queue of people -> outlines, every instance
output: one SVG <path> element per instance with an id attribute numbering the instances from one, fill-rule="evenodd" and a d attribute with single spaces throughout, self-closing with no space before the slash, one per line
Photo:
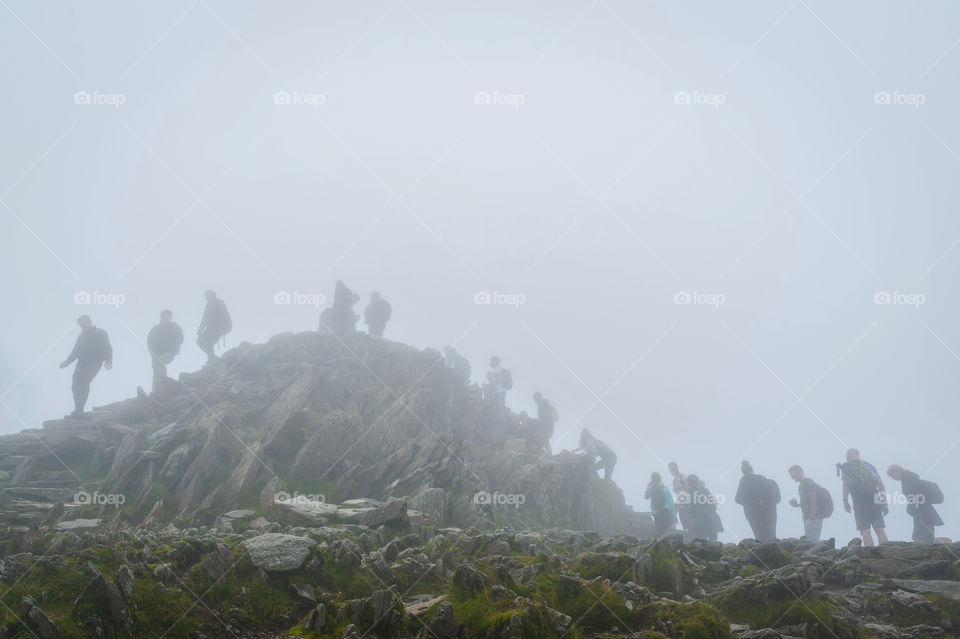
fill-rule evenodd
<path id="1" fill-rule="evenodd" d="M 723 528 L 717 509 L 718 502 L 698 476 L 681 474 L 677 462 L 669 462 L 668 467 L 673 479 L 672 490 L 663 483 L 659 472 L 653 472 L 645 491 L 659 537 L 677 531 L 677 524 L 697 538 L 715 541 Z M 855 525 L 864 546 L 887 543 L 884 517 L 889 515 L 890 498 L 879 472 L 875 466 L 861 459 L 858 449 L 851 448 L 846 453 L 846 461 L 837 465 L 837 474 L 841 481 L 843 510 L 854 516 Z M 934 506 L 943 502 L 943 493 L 935 482 L 921 478 L 918 474 L 893 463 L 887 470 L 887 476 L 902 483 L 896 500 L 906 505 L 906 512 L 913 520 L 912 541 L 919 543 L 933 544 L 936 538 L 935 527 L 944 524 Z M 777 481 L 755 472 L 748 460 L 741 463 L 742 475 L 734 501 L 741 506 L 754 538 L 760 541 L 777 540 L 777 505 L 782 501 Z M 800 510 L 804 537 L 811 541 L 820 541 L 824 519 L 831 517 L 834 509 L 831 491 L 805 475 L 801 465 L 792 465 L 787 472 L 798 485 L 798 495 L 788 501 L 789 505 Z"/>

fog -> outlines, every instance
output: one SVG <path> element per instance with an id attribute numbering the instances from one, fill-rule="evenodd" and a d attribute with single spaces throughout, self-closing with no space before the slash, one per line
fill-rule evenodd
<path id="1" fill-rule="evenodd" d="M 0 243 L 6 274 L 0 286 L 6 313 L 0 341 L 0 432 L 15 432 L 71 411 L 70 373 L 57 367 L 73 346 L 81 312 L 111 334 L 116 366 L 94 379 L 90 406 L 132 397 L 138 384 L 149 389 L 151 370 L 144 340 L 162 308 L 170 308 L 188 336 L 171 374 L 199 369 L 204 357 L 193 342 L 208 287 L 225 299 L 235 322 L 226 346 L 316 328 L 321 307 L 274 302 L 276 292 L 328 296 L 339 278 L 363 297 L 378 289 L 394 308 L 386 337 L 423 348 L 453 345 L 469 359 L 479 382 L 491 355 L 499 355 L 516 382 L 506 401 L 512 409 L 534 411 L 531 393 L 541 391 L 561 413 L 552 447 L 574 449 L 583 426 L 614 448 L 620 458 L 613 477 L 638 511 L 648 477 L 674 459 L 728 501 L 720 507 L 727 541 L 751 535 L 734 497 L 742 458 L 781 484 L 780 536 L 801 535 L 800 513 L 785 503 L 797 490 L 786 469 L 796 463 L 833 492 L 837 509 L 822 531 L 842 543 L 857 535 L 852 516 L 843 513 L 834 466 L 852 446 L 882 471 L 894 462 L 938 482 L 946 494 L 939 535 L 959 538 L 960 307 L 954 281 L 960 259 L 958 90 L 960 9 L 953 3 L 824 2 L 398 2 L 90 1 L 55 3 L 0 1 L 3 148 L 0 158 Z M 887 518 L 890 539 L 909 540 L 912 523 L 899 504 Z M 77 292 L 93 293 L 92 304 L 75 304 Z M 492 294 L 491 304 L 476 304 L 478 291 Z"/>

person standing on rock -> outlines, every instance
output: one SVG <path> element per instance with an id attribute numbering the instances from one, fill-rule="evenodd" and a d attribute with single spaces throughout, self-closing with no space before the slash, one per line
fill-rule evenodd
<path id="1" fill-rule="evenodd" d="M 232 330 L 232 320 L 225 304 L 216 294 L 213 290 L 207 290 L 204 295 L 207 301 L 201 323 L 197 333 L 198 337 L 197 343 L 207 356 L 207 366 L 218 360 L 215 350 L 216 344 L 228 333 Z"/>
<path id="2" fill-rule="evenodd" d="M 534 392 L 533 398 L 537 406 L 537 421 L 539 422 L 541 432 L 540 443 L 549 454 L 551 449 L 550 446 L 550 441 L 554 433 L 555 424 L 559 417 L 558 413 L 552 404 L 538 392 Z"/>
<path id="3" fill-rule="evenodd" d="M 838 465 L 838 473 L 842 476 L 843 499 L 844 510 L 848 513 L 853 512 L 857 529 L 862 538 L 864 546 L 873 547 L 874 543 L 871 533 L 871 527 L 877 534 L 877 543 L 883 544 L 888 541 L 885 531 L 884 517 L 889 511 L 885 498 L 885 488 L 878 472 L 873 465 L 861 459 L 858 449 L 850 448 L 846 454 L 846 463 Z M 853 503 L 851 508 L 851 497 Z"/>
<path id="4" fill-rule="evenodd" d="M 461 380 L 464 384 L 468 384 L 470 380 L 471 370 L 469 362 L 454 349 L 450 346 L 444 347 L 445 363 L 445 367 L 453 371 L 457 378 Z"/>
<path id="5" fill-rule="evenodd" d="M 724 531 L 723 526 L 717 510 L 717 500 L 706 487 L 703 481 L 696 475 L 692 474 L 687 476 L 687 481 L 690 492 L 691 531 L 695 539 L 705 539 L 711 541 L 717 541 L 718 533 Z"/>
<path id="6" fill-rule="evenodd" d="M 359 300 L 359 296 L 349 289 L 341 280 L 337 280 L 335 287 L 333 306 L 326 309 L 320 315 L 320 330 L 339 335 L 356 332 L 356 323 L 359 318 L 353 310 L 353 305 Z"/>
<path id="7" fill-rule="evenodd" d="M 933 482 L 921 479 L 918 474 L 894 464 L 889 467 L 887 474 L 893 479 L 901 482 L 901 492 L 907 502 L 906 511 L 914 520 L 912 539 L 915 543 L 932 544 L 936 540 L 935 527 L 944 523 L 935 509 L 933 505 L 937 503 L 942 503 L 943 495 L 938 486 Z"/>
<path id="8" fill-rule="evenodd" d="M 676 506 L 670 490 L 662 481 L 660 473 L 652 472 L 650 481 L 645 490 L 644 497 L 650 501 L 651 513 L 654 519 L 657 537 L 662 537 L 675 530 L 676 518 Z"/>
<path id="9" fill-rule="evenodd" d="M 828 491 L 819 485 L 812 479 L 805 476 L 802 468 L 798 464 L 790 467 L 788 471 L 792 479 L 798 483 L 799 500 L 792 497 L 788 503 L 793 507 L 797 507 L 801 509 L 805 537 L 812 542 L 819 542 L 821 537 L 823 519 L 829 516 L 832 511 L 832 499 Z"/>
<path id="10" fill-rule="evenodd" d="M 382 299 L 379 292 L 372 292 L 370 295 L 370 301 L 364 312 L 365 322 L 367 324 L 369 334 L 376 337 L 382 337 L 385 329 L 386 324 L 390 319 L 392 311 L 390 304 L 386 301 Z"/>
<path id="11" fill-rule="evenodd" d="M 160 322 L 151 329 L 147 338 L 147 344 L 148 350 L 151 355 L 153 374 L 153 393 L 162 390 L 163 383 L 167 380 L 167 367 L 179 352 L 184 339 L 183 331 L 172 319 L 172 310 L 163 310 L 160 314 Z"/>
<path id="12" fill-rule="evenodd" d="M 585 427 L 581 432 L 579 447 L 573 452 L 582 451 L 592 460 L 595 470 L 604 469 L 604 480 L 611 480 L 613 470 L 617 461 L 617 457 L 614 451 L 607 445 L 593 436 Z"/>
<path id="13" fill-rule="evenodd" d="M 108 335 L 104 330 L 94 326 L 91 319 L 88 315 L 81 315 L 77 320 L 81 331 L 69 356 L 59 366 L 62 370 L 75 361 L 77 362 L 73 373 L 72 390 L 75 409 L 66 418 L 80 419 L 84 418 L 84 408 L 90 393 L 90 385 L 92 381 L 102 367 L 108 370 L 112 369 L 113 352 Z"/>
<path id="14" fill-rule="evenodd" d="M 502 407 L 506 406 L 505 398 L 507 391 L 511 389 L 513 385 L 512 376 L 509 370 L 502 367 L 500 358 L 494 355 L 489 362 L 490 369 L 487 373 L 487 383 L 485 387 L 485 398 Z"/>
<path id="15" fill-rule="evenodd" d="M 687 476 L 680 473 L 677 463 L 673 461 L 668 463 L 668 468 L 673 478 L 673 491 L 676 496 L 678 513 L 679 520 L 684 530 L 690 530 L 691 524 L 689 495 L 690 497 L 690 492 L 687 480 Z"/>
<path id="16" fill-rule="evenodd" d="M 777 516 L 776 507 L 780 500 L 779 488 L 774 480 L 766 478 L 762 475 L 756 474 L 748 461 L 743 461 L 741 466 L 742 476 L 735 499 L 736 503 L 742 505 L 747 520 L 757 541 L 776 541 L 776 524 Z"/>

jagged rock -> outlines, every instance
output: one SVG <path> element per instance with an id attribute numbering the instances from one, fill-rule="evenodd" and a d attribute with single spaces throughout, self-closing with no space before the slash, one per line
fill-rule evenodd
<path id="1" fill-rule="evenodd" d="M 59 629 L 54 623 L 41 609 L 32 597 L 26 596 L 21 599 L 21 610 L 27 622 L 40 639 L 58 639 L 62 636 Z"/>
<path id="2" fill-rule="evenodd" d="M 354 624 L 350 624 L 346 627 L 341 639 L 361 639 L 361 635 Z"/>
<path id="3" fill-rule="evenodd" d="M 453 584 L 469 592 L 478 592 L 487 588 L 487 577 L 468 564 L 460 564 L 454 573 L 453 580 Z"/>
<path id="4" fill-rule="evenodd" d="M 115 581 L 120 592 L 125 598 L 129 598 L 133 596 L 135 589 L 135 577 L 127 565 L 121 565 L 115 576 Z"/>
<path id="5" fill-rule="evenodd" d="M 456 639 L 458 635 L 458 628 L 453 606 L 449 601 L 444 601 L 439 604 L 433 616 L 425 625 L 419 635 L 420 639 L 426 639 L 429 637 L 436 639 Z"/>
<path id="6" fill-rule="evenodd" d="M 216 545 L 216 549 L 206 557 L 203 563 L 203 568 L 210 577 L 217 581 L 221 580 L 232 568 L 234 564 L 232 552 L 229 547 L 222 543 Z"/>
<path id="7" fill-rule="evenodd" d="M 266 571 L 287 571 L 299 569 L 304 563 L 317 543 L 308 538 L 278 533 L 266 533 L 246 540 L 243 543 L 247 550 L 254 565 Z"/>
<path id="8" fill-rule="evenodd" d="M 371 527 L 383 525 L 398 528 L 407 527 L 409 523 L 407 516 L 407 503 L 405 499 L 398 499 L 389 502 L 371 511 L 363 513 L 354 519 L 355 523 Z"/>

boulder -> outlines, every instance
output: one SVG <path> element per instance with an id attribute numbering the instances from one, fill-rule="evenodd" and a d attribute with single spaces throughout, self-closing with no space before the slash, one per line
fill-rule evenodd
<path id="1" fill-rule="evenodd" d="M 247 550 L 253 564 L 258 567 L 269 572 L 279 572 L 297 570 L 303 565 L 317 543 L 310 538 L 278 533 L 266 533 L 244 540 L 243 544 Z"/>

